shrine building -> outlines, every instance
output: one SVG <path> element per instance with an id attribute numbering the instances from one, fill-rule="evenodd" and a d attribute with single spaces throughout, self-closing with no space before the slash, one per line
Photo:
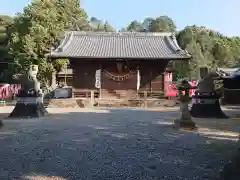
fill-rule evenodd
<path id="1" fill-rule="evenodd" d="M 75 31 L 71 32 L 66 32 L 64 38 L 59 46 L 48 55 L 52 60 L 62 58 L 69 58 L 70 64 L 67 75 L 67 84 L 72 87 L 75 94 L 91 90 L 95 90 L 101 97 L 112 98 L 116 97 L 133 96 L 144 91 L 149 93 L 154 92 L 162 92 L 164 89 L 164 75 L 168 63 L 177 60 L 181 61 L 186 60 L 190 60 L 191 56 L 184 50 L 179 47 L 179 46 L 173 33 L 149 33 L 127 32 L 88 32 Z M 59 78 L 63 78 L 63 74 L 60 74 Z"/>

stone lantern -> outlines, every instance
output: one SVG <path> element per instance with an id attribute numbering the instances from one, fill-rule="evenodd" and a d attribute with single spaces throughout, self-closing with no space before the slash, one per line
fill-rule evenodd
<path id="1" fill-rule="evenodd" d="M 191 100 L 191 98 L 189 92 L 192 87 L 186 80 L 182 80 L 177 86 L 179 98 L 180 105 L 180 109 L 181 115 L 180 119 L 175 120 L 174 123 L 175 127 L 181 127 L 194 129 L 196 128 L 195 124 L 192 120 L 190 112 L 188 108 L 188 105 Z"/>

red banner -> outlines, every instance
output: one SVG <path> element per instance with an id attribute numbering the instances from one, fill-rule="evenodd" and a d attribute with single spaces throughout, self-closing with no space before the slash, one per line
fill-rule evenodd
<path id="1" fill-rule="evenodd" d="M 13 94 L 17 94 L 20 89 L 21 89 L 21 85 L 17 84 L 4 84 L 0 85 L 0 97 L 1 99 L 5 99 L 10 98 Z"/>
<path id="2" fill-rule="evenodd" d="M 178 93 L 176 86 L 178 84 L 174 83 L 169 83 L 171 84 L 167 84 L 166 92 L 165 96 L 170 97 L 175 97 L 179 94 Z M 192 84 L 191 85 L 191 86 L 196 87 L 198 83 L 197 81 L 193 81 L 188 83 Z M 190 97 L 191 96 L 195 95 L 195 89 L 191 89 L 189 93 L 190 93 Z"/>
<path id="3" fill-rule="evenodd" d="M 169 94 L 173 93 L 171 91 L 171 89 L 169 89 L 169 85 L 172 81 L 172 73 L 170 72 L 164 72 L 164 92 L 165 96 L 169 96 L 167 94 L 171 93 Z"/>

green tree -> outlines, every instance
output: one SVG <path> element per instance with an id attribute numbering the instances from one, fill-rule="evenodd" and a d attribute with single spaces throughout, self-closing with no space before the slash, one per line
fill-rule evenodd
<path id="1" fill-rule="evenodd" d="M 173 67 L 179 71 L 180 76 L 190 76 L 193 78 L 200 78 L 200 72 L 199 68 L 203 67 L 207 67 L 212 70 L 218 67 L 233 67 L 240 66 L 240 37 L 227 37 L 216 31 L 205 28 L 207 27 L 193 25 L 185 27 L 183 30 L 177 32 L 176 31 L 176 26 L 171 18 L 167 16 L 161 16 L 154 18 L 148 17 L 141 22 L 135 20 L 130 23 L 127 27 L 120 30 L 122 32 L 130 31 L 137 32 L 176 32 L 177 40 L 179 45 L 182 49 L 186 49 L 192 56 L 192 60 L 190 62 L 189 67 L 185 68 L 186 64 L 182 62 L 173 62 Z"/>
<path id="2" fill-rule="evenodd" d="M 142 29 L 146 32 L 153 32 L 152 27 L 152 25 L 155 20 L 154 18 L 146 18 L 142 21 L 144 22 L 141 24 Z"/>
<path id="3" fill-rule="evenodd" d="M 65 86 L 66 84 L 66 72 L 68 68 L 69 63 L 70 64 L 68 59 L 58 59 L 54 61 L 54 67 L 56 71 L 57 77 L 58 80 L 59 74 L 62 70 L 63 71 L 65 72 Z"/>
<path id="4" fill-rule="evenodd" d="M 75 24 L 68 28 L 68 30 L 73 31 L 92 31 L 93 29 L 89 22 L 86 18 L 83 17 L 75 21 Z"/>
<path id="5" fill-rule="evenodd" d="M 150 26 L 151 29 L 151 32 L 175 32 L 176 30 L 176 26 L 172 19 L 170 17 L 166 16 L 161 16 L 157 17 L 154 21 L 153 19 Z"/>
<path id="6" fill-rule="evenodd" d="M 126 30 L 130 32 L 141 32 L 143 28 L 142 29 L 142 25 L 141 22 L 139 22 L 135 20 L 133 21 L 127 26 Z"/>
<path id="7" fill-rule="evenodd" d="M 143 20 L 142 22 L 134 20 L 135 21 L 130 22 L 130 23 L 126 28 L 127 31 L 140 32 L 175 32 L 176 30 L 176 26 L 172 19 L 170 17 L 166 16 L 160 16 L 156 18 L 153 18 L 149 17 Z"/>
<path id="8" fill-rule="evenodd" d="M 89 22 L 89 23 L 91 27 L 91 31 L 100 32 L 114 32 L 116 31 L 106 20 L 105 22 L 96 18 L 97 17 L 92 17 Z"/>
<path id="9" fill-rule="evenodd" d="M 12 73 L 11 69 L 12 65 L 12 58 L 9 53 L 9 45 L 11 34 L 10 28 L 12 24 L 13 20 L 13 18 L 8 16 L 2 15 L 0 15 L 0 81 L 2 82 L 6 82 L 7 80 L 7 76 Z"/>
<path id="10" fill-rule="evenodd" d="M 104 24 L 104 31 L 107 32 L 116 32 L 116 30 L 106 21 Z"/>
<path id="11" fill-rule="evenodd" d="M 194 59 L 191 61 L 192 71 L 194 72 L 198 72 L 197 68 L 202 66 L 209 67 L 209 69 L 215 69 L 218 67 L 232 67 L 236 65 L 239 61 L 240 54 L 239 47 L 239 39 L 235 37 L 231 38 L 224 36 L 216 31 L 210 30 L 204 27 L 200 27 L 193 25 L 195 26 L 188 26 L 177 34 L 177 39 L 180 46 L 185 49 L 185 48 L 190 52 Z"/>
<path id="12" fill-rule="evenodd" d="M 86 14 L 79 6 L 81 1 L 77 0 L 54 0 L 50 1 L 34 1 L 30 4 L 24 8 L 24 12 L 21 14 L 19 14 L 15 17 L 12 30 L 12 40 L 10 44 L 11 52 L 14 56 L 16 62 L 23 71 L 29 68 L 29 65 L 34 64 L 39 64 L 39 75 L 44 84 L 44 86 L 48 86 L 51 78 L 51 75 L 54 70 L 54 66 L 51 60 L 45 57 L 46 53 L 49 53 L 52 48 L 57 46 L 56 42 L 58 42 L 61 31 L 62 32 L 66 29 L 68 29 L 75 26 L 77 21 L 82 18 L 86 18 Z"/>
<path id="13" fill-rule="evenodd" d="M 223 38 L 215 40 L 214 46 L 212 50 L 212 53 L 215 59 L 215 63 L 220 67 L 230 67 L 234 65 L 235 64 L 233 55 L 232 54 L 232 50 L 229 44 L 228 40 L 224 39 L 226 38 Z"/>
<path id="14" fill-rule="evenodd" d="M 201 66 L 205 66 L 207 65 L 203 63 L 204 61 L 204 57 L 201 51 L 201 48 L 199 44 L 193 41 L 189 44 L 188 44 L 186 48 L 188 51 L 192 56 L 192 58 L 190 62 L 190 67 L 189 67 L 191 72 L 190 73 L 191 78 L 196 79 L 200 79 L 200 71 L 199 67 Z"/>

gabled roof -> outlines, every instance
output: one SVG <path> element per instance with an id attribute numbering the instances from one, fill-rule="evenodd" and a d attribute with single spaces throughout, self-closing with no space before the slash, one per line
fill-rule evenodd
<path id="1" fill-rule="evenodd" d="M 110 32 L 86 32 L 75 31 L 71 32 L 66 32 L 65 37 L 59 47 L 47 55 L 51 57 L 82 58 L 100 58 L 117 59 L 115 58 L 124 59 L 186 59 L 190 59 L 191 57 L 186 51 L 181 49 L 178 44 L 175 37 L 172 33 L 144 33 L 126 32 L 122 33 Z"/>

